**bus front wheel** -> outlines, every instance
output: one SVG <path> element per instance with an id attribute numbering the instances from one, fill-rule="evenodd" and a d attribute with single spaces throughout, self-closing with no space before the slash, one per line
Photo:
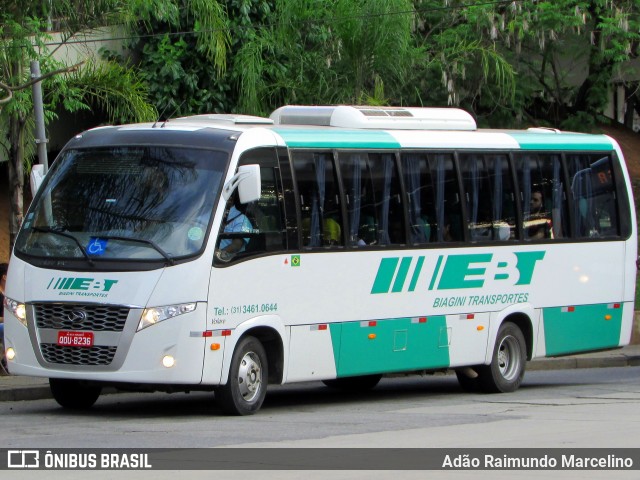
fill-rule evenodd
<path id="1" fill-rule="evenodd" d="M 69 409 L 80 410 L 87 409 L 93 406 L 101 394 L 102 388 L 99 386 L 89 385 L 81 381 L 76 380 L 49 378 L 50 387 L 53 397 L 60 406 Z"/>
<path id="2" fill-rule="evenodd" d="M 481 389 L 488 393 L 501 393 L 512 392 L 518 389 L 524 377 L 526 362 L 526 345 L 524 336 L 519 327 L 510 322 L 506 322 L 501 325 L 496 338 L 491 364 L 481 366 L 478 370 L 478 379 Z"/>
<path id="3" fill-rule="evenodd" d="M 268 378 L 268 370 L 267 355 L 260 341 L 254 337 L 246 337 L 239 342 L 233 354 L 227 384 L 219 387 L 215 393 L 217 402 L 225 413 L 233 415 L 251 415 L 259 410 L 264 400 L 266 394 Z"/>

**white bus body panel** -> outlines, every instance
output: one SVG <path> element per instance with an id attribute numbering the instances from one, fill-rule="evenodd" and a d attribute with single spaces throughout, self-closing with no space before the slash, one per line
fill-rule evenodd
<path id="1" fill-rule="evenodd" d="M 94 332 L 96 344 L 106 339 L 109 344 L 119 345 L 114 358 L 114 368 L 45 364 L 46 368 L 42 366 L 42 359 L 34 356 L 40 342 L 55 343 L 55 331 L 36 330 L 32 321 L 28 330 L 9 311 L 5 310 L 5 322 L 13 324 L 7 330 L 6 347 L 13 347 L 17 354 L 15 360 L 10 362 L 10 373 L 59 378 L 77 378 L 80 371 L 82 378 L 90 380 L 153 383 L 197 384 L 201 382 L 205 340 L 202 332 L 206 330 L 207 273 L 204 280 L 197 274 L 196 263 L 171 267 L 176 275 L 163 275 L 164 269 L 144 272 L 71 272 L 40 269 L 29 265 L 14 257 L 11 263 L 12 286 L 7 292 L 8 297 L 21 302 L 49 304 L 64 303 L 87 305 L 105 304 L 130 307 L 130 312 L 123 332 Z M 195 311 L 172 318 L 135 332 L 144 307 L 198 302 Z M 173 368 L 162 367 L 162 357 L 169 354 L 177 360 Z"/>

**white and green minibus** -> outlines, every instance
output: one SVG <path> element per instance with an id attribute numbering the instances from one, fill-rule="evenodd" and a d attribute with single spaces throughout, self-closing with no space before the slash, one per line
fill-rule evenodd
<path id="1" fill-rule="evenodd" d="M 637 230 L 629 176 L 618 144 L 608 136 L 566 133 L 550 129 L 515 131 L 481 130 L 468 113 L 458 109 L 331 106 L 284 106 L 265 118 L 237 115 L 201 115 L 155 123 L 94 128 L 75 137 L 63 149 L 42 182 L 24 220 L 12 254 L 5 300 L 5 353 L 11 374 L 48 377 L 54 399 L 65 408 L 89 408 L 107 385 L 137 391 L 212 391 L 224 412 L 250 415 L 261 407 L 268 385 L 318 380 L 333 388 L 372 389 L 385 373 L 455 371 L 463 390 L 510 393 L 521 384 L 528 359 L 615 348 L 628 344 L 632 330 L 637 252 Z"/>

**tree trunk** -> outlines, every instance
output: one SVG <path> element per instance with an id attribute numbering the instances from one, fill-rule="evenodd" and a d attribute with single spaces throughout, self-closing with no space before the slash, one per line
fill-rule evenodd
<path id="1" fill-rule="evenodd" d="M 601 25 L 607 24 L 593 2 L 588 9 L 591 15 L 595 26 L 593 33 L 593 42 L 590 48 L 588 63 L 588 72 L 587 77 L 578 90 L 574 104 L 574 112 L 584 112 L 594 118 L 603 112 L 609 99 L 608 95 L 610 90 L 614 67 L 614 62 L 611 58 L 606 58 L 601 41 L 603 33 Z"/>
<path id="2" fill-rule="evenodd" d="M 634 118 L 637 107 L 637 97 L 635 93 L 638 85 L 634 85 L 632 89 L 629 86 L 625 85 L 625 110 L 624 123 L 627 128 L 633 129 L 634 125 Z"/>

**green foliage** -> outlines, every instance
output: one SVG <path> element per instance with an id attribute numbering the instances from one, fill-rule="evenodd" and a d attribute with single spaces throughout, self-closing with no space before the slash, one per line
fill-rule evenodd
<path id="1" fill-rule="evenodd" d="M 90 60 L 83 68 L 69 74 L 60 88 L 53 90 L 49 96 L 52 106 L 56 106 L 61 99 L 65 109 L 72 113 L 81 110 L 91 110 L 95 108 L 105 113 L 111 123 L 125 123 L 133 120 L 140 121 L 152 121 L 156 119 L 156 110 L 146 102 L 146 87 L 137 77 L 133 70 L 114 63 L 97 63 Z"/>
<path id="2" fill-rule="evenodd" d="M 528 99 L 521 107 L 528 115 L 564 128 L 571 127 L 586 131 L 590 130 L 608 103 L 612 80 L 630 60 L 637 56 L 640 27 L 639 19 L 640 5 L 636 0 L 558 0 L 554 1 L 520 2 L 514 8 L 497 7 L 493 13 L 494 22 L 497 26 L 496 37 L 510 62 L 518 69 L 520 76 L 519 87 L 528 92 Z M 580 68 L 586 68 L 586 75 L 581 76 Z"/>
<path id="3" fill-rule="evenodd" d="M 455 105 L 473 111 L 481 125 L 501 127 L 541 124 L 589 131 L 609 100 L 610 81 L 638 54 L 640 25 L 637 0 L 540 0 L 533 2 L 472 2 L 460 0 L 224 0 L 230 36 L 226 58 L 227 70 L 213 69 L 197 45 L 198 33 L 141 40 L 136 46 L 147 81 L 158 109 L 181 114 L 221 111 L 264 114 L 283 104 L 386 103 L 400 105 Z M 179 23 L 165 21 L 152 23 L 153 32 L 199 32 L 197 19 L 181 10 Z"/>
<path id="4" fill-rule="evenodd" d="M 232 110 L 234 102 L 230 76 L 226 73 L 228 61 L 237 47 L 237 34 L 232 38 L 229 32 L 243 35 L 244 27 L 252 24 L 251 16 L 265 15 L 270 12 L 255 1 L 223 2 L 177 0 L 180 7 L 174 16 L 157 17 L 138 23 L 139 38 L 128 44 L 137 59 L 137 65 L 149 90 L 149 97 L 163 118 L 199 113 L 228 112 Z"/>
<path id="5" fill-rule="evenodd" d="M 29 69 L 30 62 L 37 61 L 43 76 L 44 114 L 46 122 L 54 121 L 61 109 L 69 112 L 90 111 L 105 114 L 110 122 L 117 123 L 152 119 L 156 117 L 155 110 L 146 100 L 146 87 L 130 67 L 110 62 L 95 63 L 88 58 L 74 66 L 55 59 L 56 52 L 70 39 L 80 32 L 102 26 L 109 26 L 137 18 L 137 9 L 146 6 L 141 0 L 94 0 L 90 2 L 74 0 L 53 0 L 45 2 L 0 2 L 0 81 L 7 94 L 0 104 L 0 146 L 9 163 L 11 199 L 10 235 L 12 244 L 22 219 L 24 172 L 28 168 L 34 151 L 32 102 Z M 60 38 L 54 42 L 48 32 L 55 27 Z M 153 0 L 153 5 L 170 4 L 173 0 Z M 152 14 L 156 15 L 163 10 L 159 8 Z"/>

